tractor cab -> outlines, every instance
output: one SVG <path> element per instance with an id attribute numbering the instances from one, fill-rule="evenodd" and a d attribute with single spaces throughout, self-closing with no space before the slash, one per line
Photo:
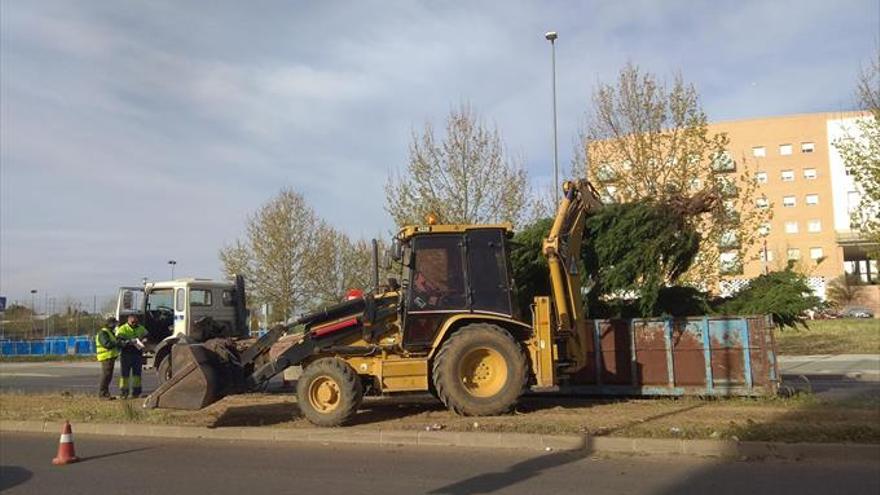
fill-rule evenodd
<path id="1" fill-rule="evenodd" d="M 513 231 L 509 225 L 474 226 L 430 225 L 405 228 L 399 237 L 400 247 L 396 249 L 404 268 L 401 300 L 403 309 L 404 347 L 412 351 L 431 348 L 440 328 L 450 316 L 471 313 L 492 315 L 510 318 L 517 318 L 513 294 L 513 282 L 508 261 L 509 241 Z"/>

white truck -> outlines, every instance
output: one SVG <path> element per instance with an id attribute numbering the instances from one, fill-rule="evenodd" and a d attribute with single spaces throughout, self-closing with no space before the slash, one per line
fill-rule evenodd
<path id="1" fill-rule="evenodd" d="M 129 315 L 136 314 L 147 329 L 146 353 L 153 356 L 152 366 L 157 370 L 159 382 L 163 383 L 171 376 L 170 355 L 171 346 L 179 342 L 194 344 L 218 337 L 230 337 L 245 338 L 249 337 L 243 277 L 237 276 L 234 282 L 195 278 L 182 278 L 169 281 L 149 282 L 139 287 L 121 287 L 118 292 L 116 318 L 120 324 L 124 323 Z"/>

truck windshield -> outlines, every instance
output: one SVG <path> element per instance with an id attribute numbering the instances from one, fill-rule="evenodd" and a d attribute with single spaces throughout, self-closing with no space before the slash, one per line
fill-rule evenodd
<path id="1" fill-rule="evenodd" d="M 151 291 L 148 297 L 147 308 L 148 311 L 163 308 L 170 310 L 173 310 L 173 289 L 158 289 Z"/>

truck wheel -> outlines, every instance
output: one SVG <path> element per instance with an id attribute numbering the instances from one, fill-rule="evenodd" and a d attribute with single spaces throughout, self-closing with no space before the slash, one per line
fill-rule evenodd
<path id="1" fill-rule="evenodd" d="M 171 357 L 169 352 L 160 362 L 157 368 L 157 374 L 158 384 L 161 385 L 170 379 L 172 375 L 171 362 Z"/>
<path id="2" fill-rule="evenodd" d="M 433 381 L 439 398 L 452 412 L 467 416 L 484 416 L 508 412 L 523 392 L 527 379 L 526 360 L 522 348 L 507 331 L 497 325 L 478 323 L 467 325 L 460 329 L 445 342 L 435 357 L 433 365 Z"/>
<path id="3" fill-rule="evenodd" d="M 297 382 L 297 402 L 302 413 L 310 422 L 318 426 L 332 427 L 344 424 L 354 416 L 363 398 L 363 387 L 359 377 L 356 373 L 345 361 L 335 358 L 322 358 L 312 363 L 306 367 Z"/>

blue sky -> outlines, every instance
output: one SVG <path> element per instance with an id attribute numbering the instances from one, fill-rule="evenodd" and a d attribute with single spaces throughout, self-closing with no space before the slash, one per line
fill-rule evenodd
<path id="1" fill-rule="evenodd" d="M 611 80 L 627 60 L 669 77 L 677 70 L 696 85 L 711 120 L 852 109 L 856 72 L 878 47 L 880 12 L 877 0 L 796 1 L 396 2 L 63 2 L 0 2 L 0 11 L 0 294 L 27 302 L 30 288 L 55 297 L 99 298 L 113 294 L 117 285 L 169 277 L 167 259 L 178 259 L 177 275 L 218 277 L 217 249 L 240 235 L 247 215 L 286 185 L 303 193 L 321 216 L 354 236 L 384 235 L 392 225 L 384 205 L 383 184 L 388 173 L 405 165 L 410 132 L 430 121 L 440 124 L 451 107 L 465 101 L 502 132 L 509 152 L 523 160 L 536 188 L 549 187 L 552 171 L 549 46 L 542 34 L 551 29 L 560 33 L 557 47 L 560 162 L 566 167 L 595 82 Z"/>

